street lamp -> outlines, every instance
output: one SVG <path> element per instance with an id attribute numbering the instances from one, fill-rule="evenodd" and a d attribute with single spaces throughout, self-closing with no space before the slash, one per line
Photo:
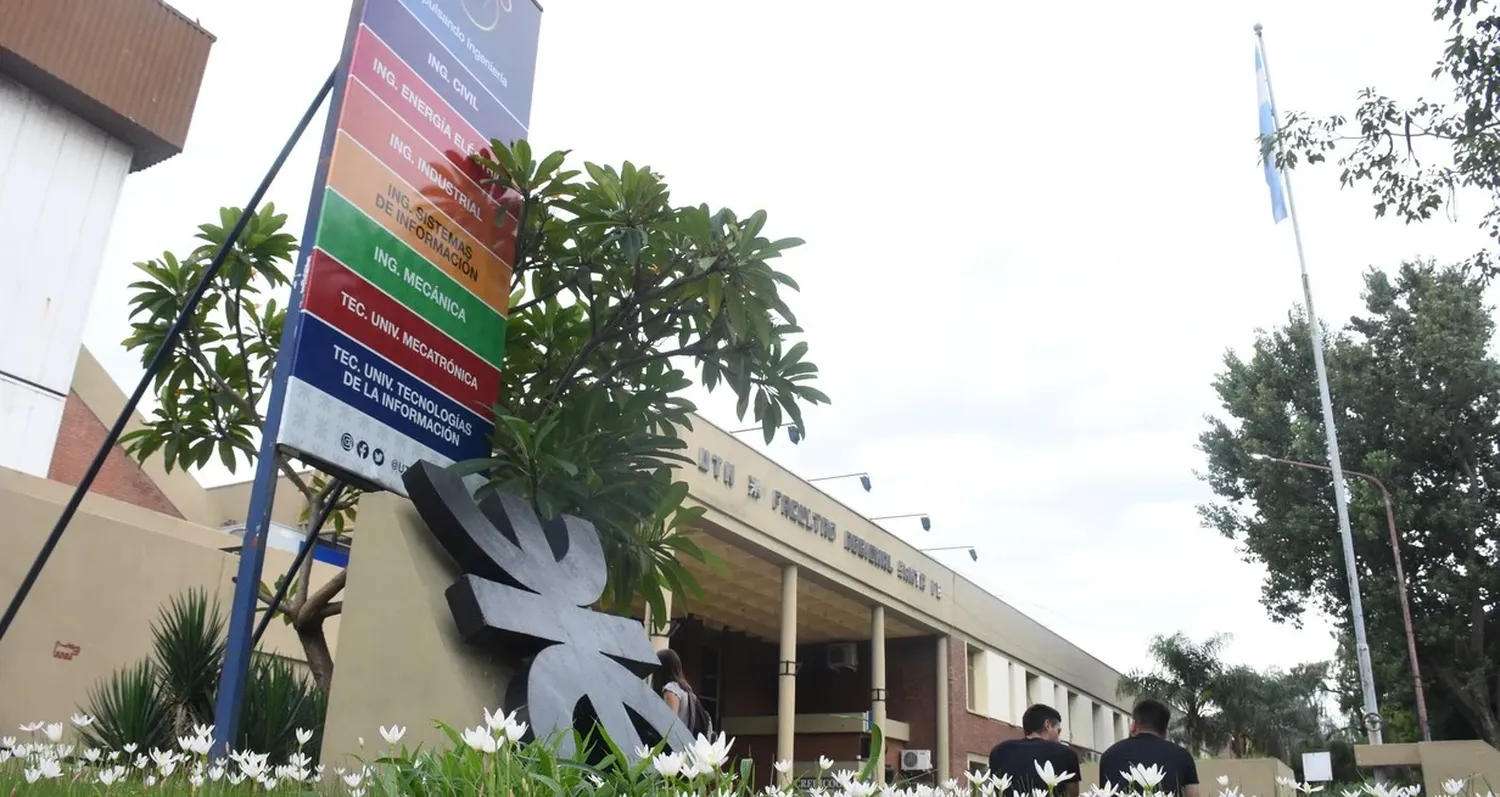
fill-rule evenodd
<path id="1" fill-rule="evenodd" d="M 866 492 L 870 492 L 872 488 L 871 477 L 866 473 L 861 472 L 859 473 L 854 473 L 814 478 L 805 480 L 809 483 L 832 480 L 844 479 L 857 477 Z"/>
<path id="2" fill-rule="evenodd" d="M 1418 720 L 1424 741 L 1432 741 L 1425 700 L 1425 692 L 1421 677 L 1408 598 L 1406 582 L 1392 500 L 1389 490 L 1381 480 L 1371 474 L 1345 469 L 1345 474 L 1362 478 L 1377 488 L 1381 495 L 1387 517 L 1390 542 L 1393 552 L 1399 603 L 1401 609 L 1410 665 L 1414 683 Z M 1249 457 L 1253 460 L 1280 464 L 1331 473 L 1331 468 L 1313 463 L 1276 457 L 1250 452 Z"/>
<path id="3" fill-rule="evenodd" d="M 921 525 L 924 531 L 930 531 L 931 523 L 929 516 L 924 513 L 913 513 L 909 514 L 905 514 L 867 518 L 872 522 L 883 520 L 914 518 L 920 518 Z"/>
<path id="4" fill-rule="evenodd" d="M 945 546 L 941 547 L 919 549 L 920 552 L 928 553 L 957 550 L 966 550 L 970 556 L 971 560 L 977 562 L 978 558 L 977 549 L 972 546 Z"/>
<path id="5" fill-rule="evenodd" d="M 784 423 L 775 428 L 787 428 L 790 441 L 795 445 L 799 444 L 804 435 L 800 427 L 794 423 Z M 749 428 L 728 431 L 732 435 L 754 432 L 763 432 L 763 427 L 758 426 Z"/>

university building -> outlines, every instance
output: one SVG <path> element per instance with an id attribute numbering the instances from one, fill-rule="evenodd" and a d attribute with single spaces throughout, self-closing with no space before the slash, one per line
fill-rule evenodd
<path id="1" fill-rule="evenodd" d="M 983 764 L 992 745 L 1018 736 L 1021 714 L 1032 702 L 1054 705 L 1064 717 L 1064 739 L 1088 759 L 1127 734 L 1129 705 L 1115 694 L 1120 674 L 1038 622 L 856 513 L 724 431 L 700 419 L 685 436 L 696 465 L 680 472 L 690 486 L 690 501 L 705 507 L 697 542 L 723 561 L 726 575 L 690 562 L 705 593 L 695 601 L 672 600 L 670 622 L 650 624 L 655 643 L 678 651 L 716 726 L 738 739 L 735 751 L 756 760 L 758 776 L 768 781 L 772 760 L 791 759 L 806 776 L 820 755 L 852 767 L 868 756 L 870 721 L 887 732 L 887 765 L 892 776 L 946 777 Z M 8 639 L 0 648 L 0 723 L 70 712 L 94 680 L 129 660 L 157 606 L 187 585 L 205 584 L 227 600 L 249 484 L 203 489 L 188 473 L 166 473 L 155 460 L 138 465 L 117 450 L 110 457 L 78 522 L 56 554 L 12 637 L 36 635 L 35 645 L 23 653 Z M 87 350 L 81 350 L 45 479 L 0 469 L 0 487 L 24 528 L 8 539 L 0 565 L 0 592 L 13 589 L 125 398 Z M 430 616 L 384 616 L 381 625 L 368 631 L 345 615 L 327 629 L 338 665 L 335 681 L 362 679 L 360 661 L 399 659 L 410 651 L 389 645 L 389 629 L 405 622 L 432 623 Z M 315 584 L 349 565 L 352 592 L 361 567 L 378 573 L 409 553 L 389 546 L 381 522 L 362 511 L 352 546 L 318 552 Z M 106 591 L 122 592 L 107 620 L 49 616 L 48 602 L 84 580 Z M 274 519 L 284 534 L 267 551 L 266 580 L 290 562 L 301 505 L 294 490 L 282 484 Z M 145 544 L 161 570 L 151 576 L 109 570 Z M 264 646 L 294 661 L 303 658 L 295 637 L 274 624 Z M 79 646 L 86 654 L 65 662 L 53 658 L 53 642 Z M 5 681 L 24 675 L 48 689 L 11 690 Z M 138 623 L 128 642 L 116 626 Z M 115 521 L 112 534 L 96 526 L 99 519 Z M 374 645 L 380 656 L 354 654 Z M 124 546 L 113 555 L 99 545 Z"/>
<path id="2" fill-rule="evenodd" d="M 945 778 L 982 763 L 993 744 L 1018 736 L 1021 713 L 1030 703 L 1050 703 L 1064 716 L 1065 739 L 1088 758 L 1126 734 L 1128 709 L 1115 692 L 1120 673 L 704 419 L 684 435 L 696 465 L 681 469 L 693 502 L 707 510 L 694 534 L 726 566 L 727 576 L 693 565 L 705 595 L 671 601 L 670 618 L 646 619 L 656 645 L 677 649 L 716 726 L 737 738 L 736 754 L 753 758 L 764 783 L 775 759 L 789 759 L 806 775 L 821 755 L 852 766 L 869 756 L 869 726 L 878 724 L 887 735 L 886 764 L 893 775 Z M 13 0 L 0 27 L 0 271 L 6 289 L 0 319 L 0 501 L 8 520 L 0 535 L 0 594 L 11 595 L 124 403 L 124 395 L 80 343 L 113 212 L 127 176 L 177 155 L 184 143 L 213 37 L 158 0 Z M 223 604 L 231 593 L 249 484 L 203 489 L 191 475 L 132 460 L 112 451 L 94 487 L 0 650 L 0 725 L 66 718 L 102 677 L 149 654 L 149 626 L 163 603 L 186 588 L 203 587 Z M 380 513 L 361 513 L 359 534 L 316 551 L 314 587 L 348 568 L 347 602 L 358 589 L 374 589 L 407 558 Z M 395 664 L 420 652 L 388 642 L 391 624 L 430 625 L 433 619 L 396 604 L 384 624 L 363 624 L 349 611 L 326 627 L 337 664 L 333 698 L 373 660 Z M 264 577 L 273 581 L 299 547 L 300 498 L 289 484 L 281 484 Z M 372 736 L 380 705 L 349 715 L 327 735 Z M 277 622 L 261 648 L 296 661 L 303 656 L 295 636 Z"/>

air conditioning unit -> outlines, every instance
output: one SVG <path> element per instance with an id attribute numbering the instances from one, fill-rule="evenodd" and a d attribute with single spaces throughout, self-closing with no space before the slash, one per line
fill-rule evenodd
<path id="1" fill-rule="evenodd" d="M 842 670 L 853 671 L 857 670 L 859 665 L 856 645 L 852 643 L 837 643 L 828 645 L 826 657 L 828 667 L 832 670 L 838 671 Z"/>
<path id="2" fill-rule="evenodd" d="M 900 763 L 902 771 L 928 771 L 932 769 L 932 751 L 925 749 L 908 749 L 902 751 Z"/>

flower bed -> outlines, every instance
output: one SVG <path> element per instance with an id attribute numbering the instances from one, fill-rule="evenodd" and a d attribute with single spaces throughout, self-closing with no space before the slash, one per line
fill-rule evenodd
<path id="1" fill-rule="evenodd" d="M 641 749 L 628 756 L 603 739 L 609 753 L 600 765 L 558 758 L 547 744 L 523 743 L 528 727 L 513 716 L 485 711 L 484 722 L 463 731 L 439 724 L 452 742 L 451 750 L 437 751 L 409 750 L 399 744 L 407 729 L 395 726 L 378 729 L 384 748 L 379 756 L 354 768 L 314 766 L 311 754 L 300 749 L 314 737 L 310 730 L 297 731 L 298 749 L 279 762 L 254 751 L 235 751 L 227 759 L 211 760 L 212 727 L 197 726 L 177 739 L 177 750 L 141 750 L 129 744 L 118 750 L 103 750 L 85 743 L 92 716 L 74 715 L 69 724 L 36 722 L 20 727 L 18 736 L 0 736 L 0 795 L 244 795 L 261 794 L 365 797 L 493 794 L 509 797 L 736 797 L 753 793 L 750 761 L 730 766 L 733 739 L 699 737 L 691 748 L 678 753 Z M 1038 766 L 1038 775 L 1055 788 L 1026 795 L 1011 791 L 1008 779 L 976 774 L 938 784 L 874 784 L 870 772 L 833 772 L 836 790 L 764 789 L 764 797 L 989 797 L 1045 797 L 1071 775 Z M 1137 768 L 1126 775 L 1133 788 L 1127 791 L 1095 787 L 1084 790 L 1084 797 L 1167 797 L 1154 791 L 1164 774 L 1153 768 Z M 1371 797 L 1417 797 L 1417 788 L 1369 784 L 1361 792 Z M 1219 779 L 1219 797 L 1247 797 L 1224 778 Z M 1288 783 L 1305 795 L 1322 787 Z M 1448 796 L 1456 797 L 1467 784 L 1453 782 Z M 777 773 L 790 774 L 789 762 L 775 763 Z M 833 763 L 824 757 L 818 767 L 827 774 Z M 1360 790 L 1342 796 L 1360 797 Z"/>

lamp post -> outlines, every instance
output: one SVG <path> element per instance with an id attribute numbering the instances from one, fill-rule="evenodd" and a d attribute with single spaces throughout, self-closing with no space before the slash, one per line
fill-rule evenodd
<path id="1" fill-rule="evenodd" d="M 947 546 L 919 549 L 920 552 L 927 553 L 958 550 L 966 550 L 970 556 L 971 560 L 977 562 L 978 558 L 977 549 L 973 546 Z"/>
<path id="2" fill-rule="evenodd" d="M 873 522 L 882 520 L 920 518 L 921 525 L 924 531 L 930 531 L 931 525 L 930 517 L 925 513 L 912 513 L 908 514 L 903 514 L 887 516 L 872 517 L 867 519 Z"/>
<path id="3" fill-rule="evenodd" d="M 1425 700 L 1425 692 L 1422 681 L 1417 653 L 1398 534 L 1391 495 L 1387 487 L 1379 478 L 1367 473 L 1345 469 L 1345 474 L 1362 478 L 1377 488 L 1381 495 L 1387 518 L 1390 540 L 1394 561 L 1399 603 L 1401 610 L 1409 660 L 1414 684 L 1417 716 L 1423 741 L 1432 741 Z M 1313 463 L 1276 457 L 1251 452 L 1250 459 L 1331 473 L 1331 468 Z"/>
<path id="4" fill-rule="evenodd" d="M 861 472 L 859 473 L 853 473 L 813 478 L 805 480 L 809 483 L 824 481 L 845 479 L 852 478 L 858 478 L 863 488 L 866 492 L 870 492 L 872 488 L 871 478 L 868 473 Z"/>
<path id="5" fill-rule="evenodd" d="M 776 428 L 787 428 L 790 441 L 795 445 L 800 443 L 800 441 L 804 436 L 801 428 L 796 423 L 783 423 Z M 730 430 L 728 434 L 735 435 L 753 432 L 763 432 L 763 427 L 758 426 L 754 427 L 734 430 Z"/>

